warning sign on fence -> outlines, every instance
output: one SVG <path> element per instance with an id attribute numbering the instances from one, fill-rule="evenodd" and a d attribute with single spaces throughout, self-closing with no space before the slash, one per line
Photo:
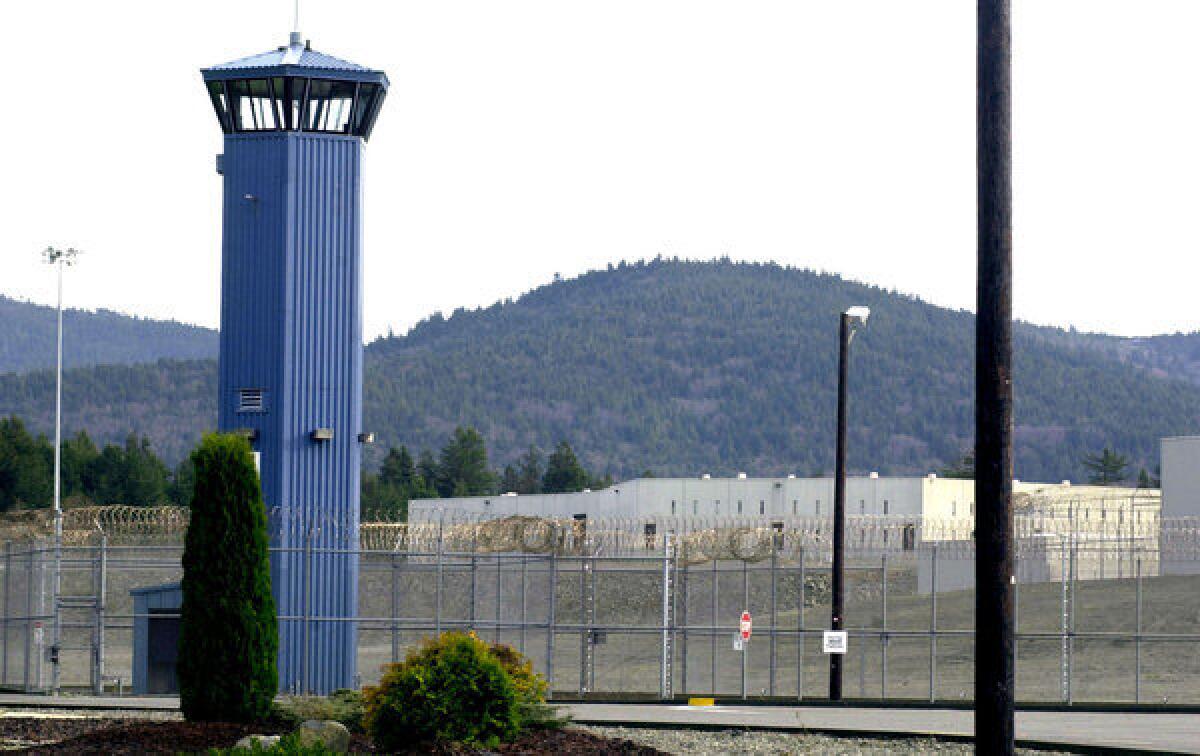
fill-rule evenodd
<path id="1" fill-rule="evenodd" d="M 843 654 L 847 653 L 848 633 L 845 631 L 825 631 L 823 634 L 823 652 L 827 654 Z"/>
<path id="2" fill-rule="evenodd" d="M 748 611 L 744 611 L 741 615 L 739 629 L 740 636 L 743 641 L 748 641 L 752 634 L 752 619 L 751 615 Z"/>

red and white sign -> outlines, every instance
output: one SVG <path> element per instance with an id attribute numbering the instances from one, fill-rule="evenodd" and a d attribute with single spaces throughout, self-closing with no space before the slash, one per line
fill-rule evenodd
<path id="1" fill-rule="evenodd" d="M 743 641 L 748 641 L 752 634 L 752 619 L 751 615 L 748 611 L 744 611 L 741 616 L 740 621 L 740 635 Z"/>

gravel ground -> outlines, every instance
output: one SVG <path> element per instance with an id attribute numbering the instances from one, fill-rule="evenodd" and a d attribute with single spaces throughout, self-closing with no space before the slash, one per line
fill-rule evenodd
<path id="1" fill-rule="evenodd" d="M 669 753 L 690 756 L 734 754 L 881 754 L 906 753 L 974 754 L 971 744 L 926 738 L 891 739 L 836 737 L 817 734 L 798 734 L 731 730 L 717 731 L 584 726 L 577 728 L 608 737 L 632 741 Z M 1041 756 L 1057 756 L 1060 752 L 1018 749 L 1017 753 Z"/>

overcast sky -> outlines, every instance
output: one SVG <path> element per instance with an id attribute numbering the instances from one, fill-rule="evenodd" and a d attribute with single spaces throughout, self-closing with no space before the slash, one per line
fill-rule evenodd
<path id="1" fill-rule="evenodd" d="M 406 328 L 433 311 L 481 305 L 617 260 L 668 255 L 766 260 L 836 272 L 953 307 L 974 308 L 974 3 L 967 0 L 401 0 L 302 0 L 301 28 L 319 50 L 387 71 L 393 86 L 366 156 L 366 336 Z M 0 69 L 6 72 L 0 136 L 6 146 L 0 177 L 0 293 L 51 303 L 54 280 L 37 255 L 47 244 L 80 246 L 88 254 L 67 285 L 69 303 L 216 326 L 219 311 L 220 181 L 213 168 L 221 138 L 197 69 L 283 44 L 291 24 L 292 0 L 89 0 L 0 3 Z M 1015 0 L 1015 310 L 1020 319 L 1132 335 L 1200 328 L 1195 292 L 1200 228 L 1200 7 L 1196 0 Z"/>

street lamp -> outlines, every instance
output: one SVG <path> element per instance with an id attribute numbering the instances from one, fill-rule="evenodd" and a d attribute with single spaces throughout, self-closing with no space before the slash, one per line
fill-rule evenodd
<path id="1" fill-rule="evenodd" d="M 57 267 L 57 347 L 53 501 L 54 531 L 54 576 L 53 580 L 54 616 L 51 656 L 53 673 L 52 690 L 57 694 L 59 687 L 59 655 L 61 644 L 61 619 L 58 603 L 61 590 L 62 535 L 63 519 L 61 503 L 61 450 L 62 446 L 61 431 L 63 337 L 63 268 L 73 265 L 80 252 L 72 248 L 65 250 L 49 247 L 43 251 L 43 261 Z"/>
<path id="2" fill-rule="evenodd" d="M 847 407 L 848 353 L 855 332 L 866 325 L 870 312 L 867 306 L 853 306 L 841 314 L 840 322 L 838 394 L 834 505 L 831 630 L 842 631 L 844 623 L 844 537 L 845 515 Z M 842 697 L 842 654 L 830 653 L 829 699 L 833 701 L 840 701 Z"/>

